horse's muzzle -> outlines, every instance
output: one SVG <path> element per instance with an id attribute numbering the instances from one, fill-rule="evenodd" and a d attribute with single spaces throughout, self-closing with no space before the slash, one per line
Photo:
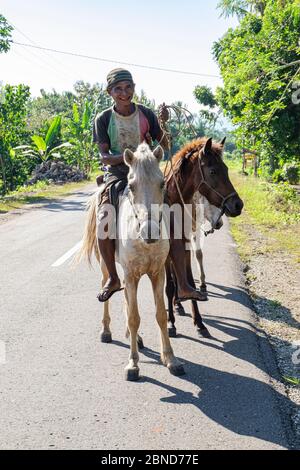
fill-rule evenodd
<path id="1" fill-rule="evenodd" d="M 159 224 L 158 224 L 154 221 L 148 220 L 150 221 L 144 222 L 141 226 L 140 233 L 140 237 L 144 242 L 148 244 L 152 244 L 158 242 L 160 238 L 160 229 Z"/>
<path id="2" fill-rule="evenodd" d="M 222 228 L 223 224 L 223 222 L 221 218 L 216 224 L 214 227 L 215 230 L 218 230 Z"/>
<path id="3" fill-rule="evenodd" d="M 241 199 L 238 195 L 234 195 L 225 202 L 224 207 L 225 211 L 224 212 L 227 217 L 236 217 L 240 215 L 242 211 L 244 205 L 242 200 Z"/>

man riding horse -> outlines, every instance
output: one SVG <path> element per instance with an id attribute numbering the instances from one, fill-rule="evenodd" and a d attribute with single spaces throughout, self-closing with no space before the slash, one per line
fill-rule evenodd
<path id="1" fill-rule="evenodd" d="M 166 151 L 168 147 L 168 141 L 159 125 L 156 115 L 147 107 L 133 102 L 135 87 L 131 73 L 124 69 L 119 68 L 111 71 L 107 77 L 107 91 L 114 101 L 114 105 L 96 116 L 93 131 L 93 141 L 99 145 L 100 159 L 105 171 L 104 180 L 104 188 L 102 192 L 98 216 L 98 223 L 101 228 L 100 233 L 104 233 L 108 223 L 109 216 L 107 206 L 112 203 L 116 187 L 118 192 L 126 187 L 129 167 L 124 162 L 123 153 L 126 148 L 135 151 L 140 143 L 146 141 L 149 145 L 156 140 Z M 170 254 L 176 274 L 178 285 L 178 297 L 181 301 L 186 300 L 206 300 L 205 296 L 190 286 L 187 280 L 185 265 L 185 239 L 174 239 L 171 229 Z M 105 302 L 116 292 L 121 289 L 121 283 L 116 269 L 115 258 L 115 240 L 111 236 L 98 237 L 99 251 L 109 273 L 109 278 L 98 296 L 99 302 Z"/>

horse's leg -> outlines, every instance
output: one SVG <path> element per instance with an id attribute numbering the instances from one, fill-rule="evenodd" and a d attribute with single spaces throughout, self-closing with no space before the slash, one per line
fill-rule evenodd
<path id="1" fill-rule="evenodd" d="M 137 342 L 139 351 L 143 349 L 144 349 L 144 345 L 142 337 L 138 334 L 137 335 Z M 125 336 L 127 340 L 130 336 L 130 332 L 128 327 L 127 325 L 125 335 Z M 127 304 L 125 301 L 124 306 L 124 311 L 127 319 Z"/>
<path id="2" fill-rule="evenodd" d="M 173 300 L 175 293 L 175 288 L 172 276 L 171 269 L 171 262 L 169 257 L 166 261 L 165 265 L 166 279 L 166 295 L 168 299 L 168 333 L 170 337 L 176 337 L 177 331 L 176 333 L 175 320 L 173 308 Z"/>
<path id="3" fill-rule="evenodd" d="M 196 259 L 198 264 L 199 271 L 201 284 L 200 285 L 200 291 L 205 295 L 207 295 L 207 287 L 205 281 L 205 274 L 203 264 L 203 253 L 201 247 L 201 239 L 200 241 L 198 236 L 197 238 L 197 234 L 192 236 L 191 241 L 192 248 L 195 254 Z"/>
<path id="4" fill-rule="evenodd" d="M 174 355 L 170 342 L 168 334 L 167 323 L 167 313 L 165 308 L 163 292 L 164 282 L 164 272 L 163 267 L 158 274 L 154 275 L 149 275 L 150 279 L 151 279 L 156 307 L 156 317 L 158 324 L 160 328 L 161 336 L 161 359 L 164 365 L 166 365 L 172 374 L 176 375 L 180 375 L 184 374 L 184 370 L 183 366 Z"/>
<path id="5" fill-rule="evenodd" d="M 176 275 L 174 271 L 172 273 L 172 279 L 174 287 L 173 303 L 173 307 L 176 314 L 180 316 L 185 316 L 186 314 L 185 310 L 181 302 L 177 301 L 176 303 L 176 299 L 178 298 L 178 292 Z"/>
<path id="6" fill-rule="evenodd" d="M 201 315 L 199 311 L 198 306 L 196 301 L 192 301 L 192 316 L 194 324 L 197 328 L 199 334 L 204 337 L 208 338 L 212 337 L 211 336 L 208 330 L 204 324 Z M 195 287 L 195 282 L 193 276 L 191 265 L 191 255 L 190 251 L 187 251 L 186 257 L 187 275 L 189 282 L 191 286 Z"/>
<path id="7" fill-rule="evenodd" d="M 128 279 L 128 275 L 125 275 L 125 295 L 127 306 L 127 322 L 128 328 L 130 335 L 130 349 L 129 362 L 125 369 L 125 376 L 126 380 L 133 381 L 138 380 L 139 376 L 139 369 L 138 365 L 139 357 L 137 347 L 137 333 L 140 323 L 140 318 L 138 310 L 137 297 L 137 289 L 138 281 L 135 279 Z"/>
<path id="8" fill-rule="evenodd" d="M 111 321 L 109 313 L 109 300 L 103 303 L 103 316 L 102 320 L 103 328 L 102 327 L 100 338 L 102 343 L 108 343 L 112 342 L 112 337 L 110 327 L 110 323 Z M 100 263 L 102 274 L 102 287 L 104 286 L 107 281 L 109 275 L 106 266 L 104 262 L 101 257 Z"/>
<path id="9" fill-rule="evenodd" d="M 203 264 L 203 253 L 201 248 L 199 248 L 195 250 L 195 255 L 198 263 L 200 276 L 201 283 L 200 287 L 201 293 L 207 295 L 207 288 L 205 280 L 205 274 Z"/>

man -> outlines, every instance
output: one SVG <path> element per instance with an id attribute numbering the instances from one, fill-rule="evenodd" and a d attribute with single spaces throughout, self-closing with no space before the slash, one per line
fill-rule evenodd
<path id="1" fill-rule="evenodd" d="M 124 69 L 119 68 L 111 71 L 107 77 L 107 91 L 114 101 L 114 105 L 96 116 L 93 131 L 93 141 L 99 145 L 100 158 L 105 170 L 105 188 L 102 193 L 100 209 L 98 215 L 98 223 L 107 224 L 107 211 L 101 210 L 101 206 L 110 202 L 109 193 L 113 185 L 118 184 L 122 188 L 126 185 L 129 168 L 124 162 L 123 153 L 126 148 L 135 151 L 140 143 L 145 141 L 150 145 L 152 141 L 157 141 L 166 151 L 168 147 L 168 141 L 160 127 L 156 116 L 152 110 L 140 104 L 136 104 L 132 101 L 134 96 L 135 86 L 130 72 Z M 192 299 L 197 300 L 206 300 L 203 296 L 189 285 L 186 277 L 184 240 L 176 240 L 171 237 L 170 244 L 170 253 L 177 277 L 178 287 L 178 297 L 182 300 Z M 98 296 L 99 301 L 105 302 L 117 291 L 122 287 L 117 272 L 115 262 L 115 240 L 108 236 L 98 238 L 99 249 L 110 276 L 104 287 Z"/>

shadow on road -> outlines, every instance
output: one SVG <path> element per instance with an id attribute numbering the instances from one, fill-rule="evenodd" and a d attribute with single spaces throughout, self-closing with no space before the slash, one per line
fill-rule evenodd
<path id="1" fill-rule="evenodd" d="M 260 309 L 258 314 L 260 318 L 265 318 L 269 320 L 288 324 L 295 328 L 300 328 L 300 323 L 293 317 L 291 312 L 288 308 L 281 304 L 277 303 L 275 307 L 280 308 L 280 315 L 276 314 L 274 309 L 272 306 L 272 301 L 264 297 L 256 296 L 256 302 L 266 304 L 266 309 Z M 218 293 L 213 291 L 208 290 L 209 298 L 218 298 L 226 300 L 230 300 L 241 304 L 253 310 L 253 306 L 248 294 L 242 287 L 234 288 L 212 283 L 207 283 L 209 285 L 223 292 Z"/>
<path id="2" fill-rule="evenodd" d="M 187 392 L 180 388 L 168 384 L 166 375 L 166 384 L 151 377 L 141 377 L 141 381 L 158 386 L 172 394 L 170 397 L 161 398 L 162 402 L 178 404 L 191 404 L 199 411 L 203 413 L 215 422 L 235 433 L 244 436 L 250 436 L 270 442 L 288 448 L 295 445 L 289 419 L 293 404 L 286 396 L 273 389 L 270 385 L 256 379 L 239 375 L 233 372 L 218 370 L 181 358 L 177 356 L 184 364 L 186 374 L 180 378 L 184 386 L 184 382 L 192 383 L 199 390 L 197 394 Z M 208 348 L 215 348 L 242 360 L 249 362 L 268 373 L 258 355 L 251 355 L 251 348 L 253 341 L 257 341 L 256 333 L 248 329 L 243 323 L 249 323 L 241 321 L 239 326 L 229 323 L 227 317 L 205 320 L 211 325 L 237 338 L 226 343 L 219 341 L 220 345 L 213 343 L 209 340 L 203 340 Z M 141 374 L 143 373 L 143 355 L 147 357 L 147 363 L 154 364 L 160 363 L 159 353 L 146 347 L 140 354 Z M 181 337 L 191 341 L 202 343 L 199 339 L 181 335 Z M 114 344 L 129 349 L 128 345 L 116 340 Z M 286 435 L 281 435 L 279 429 L 286 429 Z M 280 418 L 277 409 L 282 409 Z"/>

